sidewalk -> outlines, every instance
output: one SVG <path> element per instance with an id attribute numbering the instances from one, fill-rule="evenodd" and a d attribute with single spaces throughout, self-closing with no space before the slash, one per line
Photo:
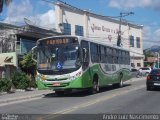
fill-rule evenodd
<path id="1" fill-rule="evenodd" d="M 17 101 L 20 101 L 28 99 L 36 98 L 40 97 L 39 98 L 44 96 L 44 94 L 54 93 L 54 91 L 50 90 L 35 90 L 37 89 L 30 91 L 17 91 L 14 93 L 10 93 L 0 94 L 0 105 L 5 103 L 9 103 Z"/>

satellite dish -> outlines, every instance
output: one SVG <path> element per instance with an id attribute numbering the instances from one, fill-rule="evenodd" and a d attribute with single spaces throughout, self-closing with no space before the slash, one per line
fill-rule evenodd
<path id="1" fill-rule="evenodd" d="M 32 21 L 26 18 L 24 18 L 24 22 L 28 25 L 34 25 Z"/>

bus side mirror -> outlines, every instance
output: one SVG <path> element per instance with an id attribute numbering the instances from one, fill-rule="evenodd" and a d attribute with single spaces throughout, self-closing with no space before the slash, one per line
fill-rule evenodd
<path id="1" fill-rule="evenodd" d="M 87 49 L 85 48 L 82 49 L 83 58 L 83 62 L 86 62 L 87 60 Z"/>
<path id="2" fill-rule="evenodd" d="M 32 59 L 33 61 L 37 62 L 37 46 L 36 46 L 32 48 Z"/>

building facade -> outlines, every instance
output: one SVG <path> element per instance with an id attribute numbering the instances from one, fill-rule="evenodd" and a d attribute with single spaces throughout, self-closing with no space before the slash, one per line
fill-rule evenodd
<path id="1" fill-rule="evenodd" d="M 20 68 L 18 63 L 22 60 L 24 55 L 28 53 L 36 44 L 36 41 L 41 38 L 51 36 L 58 35 L 60 34 L 51 30 L 48 30 L 31 25 L 27 25 L 19 27 L 19 26 L 9 24 L 5 23 L 0 23 L 0 78 L 5 77 L 1 74 L 5 72 L 5 76 L 9 78 L 13 73 L 13 71 L 15 71 Z"/>
<path id="2" fill-rule="evenodd" d="M 142 67 L 143 65 L 143 48 L 142 31 L 143 27 L 138 25 L 133 24 L 126 21 L 122 21 L 120 24 L 120 21 L 112 18 L 100 15 L 84 10 L 75 7 L 64 3 L 57 3 L 55 6 L 55 14 L 56 20 L 55 22 L 56 30 L 61 33 L 67 35 L 75 35 L 87 37 L 94 39 L 99 39 L 109 44 L 117 45 L 117 41 L 119 29 L 119 25 L 121 24 L 121 47 L 128 49 L 130 51 L 131 59 L 131 66 L 137 68 Z"/>

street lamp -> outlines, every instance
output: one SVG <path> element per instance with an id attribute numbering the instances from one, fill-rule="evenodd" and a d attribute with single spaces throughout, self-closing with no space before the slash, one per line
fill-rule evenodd
<path id="1" fill-rule="evenodd" d="M 159 68 L 159 53 L 158 52 L 154 52 L 158 55 L 157 56 L 158 60 L 157 58 L 158 64 L 158 70 Z"/>
<path id="2" fill-rule="evenodd" d="M 120 12 L 120 17 L 119 15 L 120 19 L 119 28 L 117 42 L 117 46 L 121 46 L 121 31 L 122 17 L 123 17 L 134 14 L 134 12 L 130 12 L 124 13 L 126 12 L 122 13 L 124 12 Z"/>

